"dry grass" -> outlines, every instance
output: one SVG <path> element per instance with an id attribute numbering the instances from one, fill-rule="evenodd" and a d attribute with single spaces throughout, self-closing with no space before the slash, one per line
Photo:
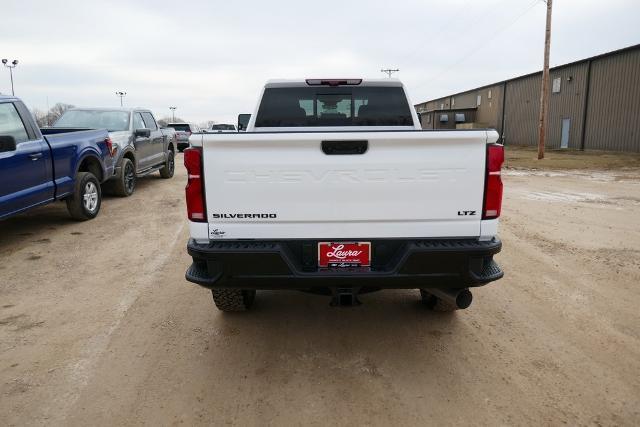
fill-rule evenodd
<path id="1" fill-rule="evenodd" d="M 624 153 L 599 151 L 553 150 L 547 149 L 545 152 L 545 158 L 541 160 L 537 160 L 537 151 L 535 147 L 527 147 L 505 146 L 505 166 L 509 168 L 542 169 L 583 169 L 606 170 L 615 170 L 631 168 L 640 168 L 640 154 L 636 153 Z"/>

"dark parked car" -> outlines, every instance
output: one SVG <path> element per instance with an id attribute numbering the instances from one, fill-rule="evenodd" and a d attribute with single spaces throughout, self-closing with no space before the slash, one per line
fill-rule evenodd
<path id="1" fill-rule="evenodd" d="M 168 123 L 167 126 L 168 127 L 175 129 L 176 133 L 177 146 L 181 153 L 184 149 L 189 147 L 189 139 L 192 133 L 200 133 L 200 128 L 196 124 L 192 123 Z"/>
<path id="2" fill-rule="evenodd" d="M 151 111 L 138 108 L 75 108 L 65 112 L 54 125 L 54 128 L 90 128 L 95 129 L 106 128 L 116 150 L 116 173 L 105 185 L 105 190 L 120 196 L 129 196 L 134 192 L 137 178 L 159 171 L 162 178 L 171 178 L 174 173 L 174 159 L 177 148 L 176 143 L 175 132 L 159 127 Z"/>
<path id="3" fill-rule="evenodd" d="M 74 219 L 83 220 L 91 219 L 98 215 L 101 204 L 101 183 L 114 175 L 114 149 L 107 130 L 65 129 L 39 129 L 28 109 L 17 97 L 0 96 L 0 219 L 58 200 L 65 200 L 70 214 Z"/>

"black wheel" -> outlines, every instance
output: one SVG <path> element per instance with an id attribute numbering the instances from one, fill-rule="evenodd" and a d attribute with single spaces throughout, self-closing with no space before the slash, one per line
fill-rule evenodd
<path id="1" fill-rule="evenodd" d="M 214 302 L 218 309 L 225 312 L 230 312 L 245 311 L 250 308 L 254 301 L 256 293 L 256 290 L 225 289 L 212 289 L 212 294 Z"/>
<path id="2" fill-rule="evenodd" d="M 136 175 L 134 163 L 129 158 L 123 158 L 119 174 L 115 177 L 113 182 L 109 181 L 109 188 L 116 196 L 127 197 L 133 194 L 136 184 Z"/>
<path id="3" fill-rule="evenodd" d="M 448 303 L 425 290 L 420 288 L 420 291 L 422 302 L 427 308 L 434 311 L 443 312 L 450 312 L 458 310 L 458 306 Z"/>
<path id="4" fill-rule="evenodd" d="M 100 184 L 95 176 L 89 172 L 80 172 L 77 174 L 73 194 L 66 199 L 67 208 L 72 218 L 76 220 L 87 220 L 95 218 L 98 214 L 101 206 L 101 200 L 102 196 Z"/>
<path id="5" fill-rule="evenodd" d="M 175 167 L 175 163 L 174 152 L 169 150 L 167 159 L 164 167 L 159 171 L 162 178 L 167 179 L 172 178 L 174 174 Z"/>

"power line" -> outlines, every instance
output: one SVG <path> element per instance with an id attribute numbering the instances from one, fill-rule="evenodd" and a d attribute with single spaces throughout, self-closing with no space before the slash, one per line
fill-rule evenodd
<path id="1" fill-rule="evenodd" d="M 527 6 L 525 10 L 497 31 L 470 50 L 457 61 L 443 70 L 435 76 L 427 79 L 421 84 L 413 86 L 413 90 L 422 87 L 426 84 L 435 81 L 450 71 L 451 69 L 456 67 L 470 57 L 476 54 L 480 48 L 492 41 L 497 36 L 510 27 L 537 5 L 540 0 L 535 0 Z"/>
<path id="2" fill-rule="evenodd" d="M 430 43 L 437 41 L 442 33 L 442 30 L 446 29 L 450 24 L 458 18 L 458 13 L 465 7 L 466 7 L 470 0 L 466 0 L 466 1 L 462 3 L 460 7 L 455 10 L 452 15 L 451 19 L 448 20 L 436 30 L 432 33 L 434 34 L 434 38 L 429 38 Z M 406 56 L 407 59 L 412 59 L 424 46 L 420 45 L 412 50 L 411 53 Z"/>
<path id="3" fill-rule="evenodd" d="M 434 32 L 434 37 L 428 39 L 429 41 L 429 45 L 432 46 L 441 39 L 443 35 L 448 35 L 443 30 L 450 27 L 452 23 L 461 17 L 457 14 L 468 6 L 469 0 L 465 1 L 467 2 L 462 3 L 460 7 L 454 11 L 452 18 L 448 20 Z M 502 4 L 513 0 L 500 0 L 494 4 L 491 9 L 488 9 L 487 13 L 480 15 L 478 19 L 473 20 L 477 16 L 472 16 L 470 20 L 462 20 L 458 23 L 467 24 L 466 27 L 473 21 L 477 22 L 483 20 L 490 15 L 492 15 Z M 415 62 L 415 54 L 421 51 L 424 46 L 420 45 L 408 55 L 406 57 L 408 61 L 404 66 L 411 65 Z M 453 28 L 460 26 L 454 24 Z"/>

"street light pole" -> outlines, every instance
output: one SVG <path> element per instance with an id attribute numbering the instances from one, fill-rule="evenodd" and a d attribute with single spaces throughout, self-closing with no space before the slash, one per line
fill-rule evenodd
<path id="1" fill-rule="evenodd" d="M 120 97 L 120 102 L 122 108 L 123 105 L 123 97 L 127 95 L 127 93 L 122 91 L 116 91 L 115 94 Z"/>
<path id="2" fill-rule="evenodd" d="M 172 112 L 172 122 L 175 122 L 175 111 L 177 107 L 173 106 L 169 107 L 169 108 Z"/>
<path id="3" fill-rule="evenodd" d="M 15 96 L 14 90 L 14 86 L 12 72 L 13 68 L 15 68 L 18 64 L 18 60 L 13 60 L 9 66 L 8 64 L 8 60 L 6 59 L 2 59 L 2 62 L 5 67 L 9 68 L 10 74 L 11 86 L 12 92 L 12 96 Z"/>

